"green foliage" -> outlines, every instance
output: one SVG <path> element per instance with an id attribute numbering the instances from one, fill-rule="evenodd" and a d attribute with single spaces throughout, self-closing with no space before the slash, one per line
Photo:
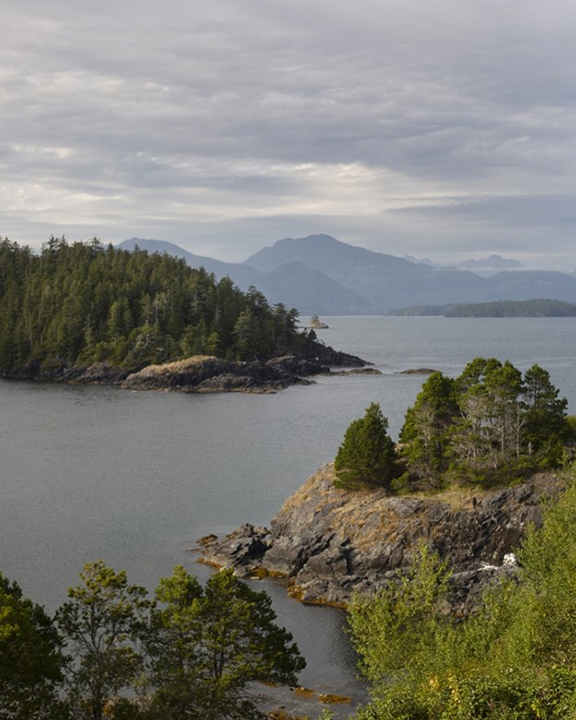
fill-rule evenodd
<path id="1" fill-rule="evenodd" d="M 355 643 L 361 657 L 363 670 L 372 683 L 373 701 L 356 715 L 357 720 L 538 720 L 563 720 L 576 717 L 576 487 L 572 482 L 558 502 L 547 509 L 543 526 L 530 532 L 519 555 L 520 566 L 519 583 L 507 582 L 487 592 L 479 611 L 465 620 L 450 620 L 442 611 L 442 594 L 445 589 L 445 576 L 433 556 L 423 563 L 418 557 L 412 571 L 412 584 L 432 588 L 428 594 L 399 587 L 387 589 L 372 600 L 355 600 L 351 610 L 351 624 Z M 421 597 L 434 599 L 424 603 Z"/>
<path id="2" fill-rule="evenodd" d="M 59 689 L 62 678 L 63 657 L 61 651 L 61 640 L 51 620 L 41 607 L 24 598 L 18 585 L 10 582 L 0 574 L 0 720 L 54 720 L 68 717 L 64 703 L 59 700 Z"/>
<path id="3" fill-rule="evenodd" d="M 156 595 L 158 606 L 152 613 L 152 632 L 149 647 L 152 658 L 153 684 L 157 689 L 154 704 L 155 713 L 166 720 L 176 720 L 201 717 L 210 720 L 264 717 L 257 709 L 257 699 L 252 696 L 248 684 L 257 680 L 285 684 L 296 684 L 296 672 L 302 669 L 305 663 L 287 631 L 276 626 L 270 598 L 264 592 L 256 592 L 235 578 L 232 570 L 224 570 L 214 574 L 203 589 L 182 567 L 175 567 L 172 577 L 161 580 Z"/>
<path id="4" fill-rule="evenodd" d="M 388 422 L 377 403 L 371 403 L 363 417 L 352 422 L 345 434 L 343 442 L 338 451 L 335 461 L 336 478 L 335 485 L 342 488 L 351 489 L 360 489 L 366 487 L 385 487 L 390 489 L 391 482 L 398 472 L 395 448 L 394 444 L 387 432 Z"/>
<path id="5" fill-rule="evenodd" d="M 418 675 L 427 667 L 429 651 L 428 638 L 437 634 L 446 621 L 439 613 L 441 601 L 445 592 L 450 575 L 448 568 L 425 544 L 420 544 L 417 549 L 409 572 L 397 582 L 392 582 L 370 599 L 355 597 L 350 608 L 348 618 L 356 649 L 360 658 L 360 668 L 365 676 L 374 683 L 393 682 L 398 678 L 405 678 L 407 672 Z"/>
<path id="6" fill-rule="evenodd" d="M 574 441 L 574 434 L 566 418 L 567 401 L 558 397 L 558 390 L 551 384 L 549 373 L 535 364 L 523 374 L 508 361 L 502 363 L 494 358 L 476 358 L 468 364 L 460 376 L 453 380 L 434 372 L 424 385 L 413 406 L 407 412 L 401 435 L 401 455 L 406 464 L 408 474 L 402 485 L 415 489 L 437 489 L 454 479 L 487 485 L 510 483 L 537 470 L 562 466 L 566 458 L 566 444 Z"/>
<path id="7" fill-rule="evenodd" d="M 69 600 L 56 613 L 57 623 L 71 651 L 70 680 L 70 695 L 77 718 L 91 718 L 101 720 L 106 706 L 124 689 L 132 686 L 143 667 L 143 658 L 136 648 L 136 644 L 144 631 L 146 624 L 144 612 L 149 605 L 144 588 L 128 584 L 126 573 L 122 571 L 116 572 L 100 560 L 86 565 L 80 575 L 83 584 L 68 589 Z"/>
<path id="8" fill-rule="evenodd" d="M 454 381 L 438 372 L 433 372 L 423 385 L 414 405 L 407 411 L 400 437 L 402 445 L 401 454 L 406 461 L 411 474 L 417 476 L 423 488 L 434 488 L 440 486 L 443 473 L 448 469 L 448 450 L 449 442 L 448 431 L 452 422 L 458 413 L 458 405 L 454 385 Z"/>
<path id="9" fill-rule="evenodd" d="M 89 364 L 106 360 L 117 366 L 134 367 L 140 364 L 165 362 L 196 354 L 213 354 L 230 359 L 264 359 L 296 351 L 305 351 L 313 346 L 313 337 L 296 330 L 297 310 L 287 310 L 281 303 L 271 308 L 263 295 L 253 288 L 246 293 L 240 292 L 227 277 L 218 281 L 203 269 L 191 269 L 183 259 L 137 250 L 130 252 L 104 246 L 97 241 L 69 244 L 62 238 L 51 238 L 38 255 L 7 240 L 0 241 L 0 372 L 7 374 L 27 368 L 31 371 Z"/>
<path id="10" fill-rule="evenodd" d="M 154 604 L 147 600 L 145 588 L 128 584 L 126 573 L 108 568 L 101 560 L 86 565 L 80 575 L 82 583 L 68 590 L 69 599 L 54 616 L 61 635 L 43 609 L 22 596 L 20 589 L 0 575 L 0 720 L 101 720 L 105 717 L 117 720 L 226 720 L 253 720 L 262 717 L 252 685 L 256 682 L 297 685 L 296 673 L 306 666 L 290 633 L 276 625 L 269 595 L 255 591 L 235 577 L 232 569 L 215 573 L 203 587 L 181 567 L 175 567 L 172 576 L 160 580 Z"/>

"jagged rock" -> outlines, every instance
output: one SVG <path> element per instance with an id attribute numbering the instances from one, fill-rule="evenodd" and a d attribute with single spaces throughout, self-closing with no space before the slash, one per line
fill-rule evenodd
<path id="1" fill-rule="evenodd" d="M 329 374 L 340 376 L 355 375 L 382 375 L 383 373 L 379 370 L 375 368 L 363 367 L 361 368 L 356 368 L 349 370 L 333 371 Z"/>
<path id="2" fill-rule="evenodd" d="M 314 361 L 294 356 L 286 356 L 272 359 L 267 362 L 256 361 L 248 362 L 227 362 L 213 356 L 194 356 L 184 360 L 162 365 L 150 365 L 136 373 L 130 374 L 122 384 L 125 388 L 141 390 L 178 390 L 188 392 L 274 392 L 295 383 L 310 384 L 301 375 L 312 375 L 327 371 L 327 368 Z"/>
<path id="3" fill-rule="evenodd" d="M 305 377 L 331 373 L 328 365 L 359 366 L 370 364 L 356 357 L 335 351 L 331 348 L 319 344 L 315 347 L 320 356 L 314 357 L 295 354 L 273 358 L 267 361 L 225 361 L 214 356 L 199 355 L 166 364 L 150 365 L 141 364 L 137 367 L 129 369 L 115 367 L 106 362 L 96 363 L 90 366 L 69 366 L 60 358 L 55 358 L 47 365 L 42 365 L 39 361 L 1 376 L 22 379 L 35 379 L 83 384 L 120 384 L 125 388 L 136 390 L 166 390 L 188 392 L 275 392 L 295 384 L 309 385 L 313 382 Z"/>
<path id="4" fill-rule="evenodd" d="M 414 368 L 412 369 L 408 369 L 400 371 L 394 374 L 415 375 L 428 375 L 432 374 L 437 371 L 429 368 Z"/>
<path id="5" fill-rule="evenodd" d="M 333 367 L 363 367 L 374 364 L 373 363 L 367 362 L 356 356 L 339 351 L 337 351 L 330 347 L 319 344 L 316 347 L 317 356 L 316 360 L 321 363 Z"/>
<path id="6" fill-rule="evenodd" d="M 91 365 L 85 368 L 81 367 L 75 367 L 69 370 L 63 375 L 62 379 L 66 381 L 81 384 L 120 384 L 133 370 L 127 370 L 118 368 L 111 365 L 107 362 L 99 362 Z"/>
<path id="7" fill-rule="evenodd" d="M 311 384 L 305 377 L 322 374 L 330 374 L 329 367 L 309 358 L 292 355 L 287 355 L 264 362 L 225 362 L 213 356 L 196 356 L 177 362 L 160 365 L 150 365 L 136 373 L 129 374 L 122 384 L 125 388 L 144 390 L 168 389 L 189 392 L 218 392 L 222 391 L 259 392 L 273 392 L 294 384 Z M 358 358 L 330 351 L 327 355 L 329 359 L 348 363 L 363 362 Z M 374 374 L 381 374 L 376 370 L 368 370 Z"/>
<path id="8" fill-rule="evenodd" d="M 306 375 L 306 376 L 329 372 L 329 368 L 321 364 L 317 361 L 306 358 L 300 358 L 294 355 L 288 355 L 271 359 L 266 364 L 266 366 L 278 372 L 282 375 L 288 376 L 299 375 Z"/>
<path id="9" fill-rule="evenodd" d="M 63 360 L 53 359 L 49 365 L 43 367 L 38 360 L 24 367 L 1 376 L 20 379 L 33 379 L 45 381 L 65 382 L 75 384 L 120 384 L 130 373 L 140 370 L 142 366 L 130 369 L 119 368 L 111 365 L 106 361 L 95 363 L 89 366 L 78 365 L 74 366 L 67 365 Z"/>
<path id="10" fill-rule="evenodd" d="M 541 521 L 540 503 L 543 497 L 558 494 L 562 485 L 554 476 L 541 475 L 518 487 L 494 490 L 476 497 L 472 491 L 461 490 L 428 497 L 391 496 L 383 490 L 349 491 L 333 487 L 334 471 L 331 463 L 311 477 L 285 504 L 271 522 L 270 530 L 244 525 L 221 541 L 214 540 L 203 547 L 203 559 L 211 564 L 230 566 L 245 575 L 267 575 L 284 576 L 290 580 L 292 594 L 306 602 L 341 604 L 348 602 L 353 592 L 372 593 L 406 570 L 422 540 L 450 562 L 453 572 L 448 600 L 451 612 L 466 616 L 474 607 L 485 587 L 500 578 L 513 576 L 517 571 L 513 555 L 529 525 Z"/>

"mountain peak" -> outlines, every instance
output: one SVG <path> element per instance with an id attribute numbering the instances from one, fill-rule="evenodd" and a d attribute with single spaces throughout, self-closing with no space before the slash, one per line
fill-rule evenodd
<path id="1" fill-rule="evenodd" d="M 300 245 L 304 244 L 309 245 L 322 245 L 326 246 L 335 245 L 346 245 L 346 244 L 327 234 L 320 233 L 318 234 L 312 234 L 304 237 L 294 238 L 289 237 L 281 239 L 275 242 L 271 247 L 275 248 L 284 246 L 297 244 Z"/>
<path id="2" fill-rule="evenodd" d="M 523 267 L 522 263 L 518 260 L 505 258 L 497 254 L 493 254 L 483 259 L 470 259 L 466 261 L 458 263 L 455 267 L 473 269 L 493 269 L 497 270 Z"/>

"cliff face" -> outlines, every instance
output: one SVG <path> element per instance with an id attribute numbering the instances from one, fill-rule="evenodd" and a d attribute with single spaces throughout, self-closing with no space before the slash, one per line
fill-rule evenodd
<path id="1" fill-rule="evenodd" d="M 530 523 L 539 523 L 541 519 L 540 505 L 542 497 L 559 493 L 560 482 L 551 476 L 538 476 L 527 483 L 511 488 L 496 490 L 475 497 L 471 491 L 457 490 L 440 495 L 423 497 L 389 496 L 383 491 L 352 492 L 333 488 L 334 471 L 332 465 L 327 465 L 309 479 L 284 505 L 272 521 L 270 529 L 245 525 L 222 540 L 210 538 L 204 540 L 202 553 L 204 562 L 235 567 L 239 574 L 284 576 L 290 580 L 290 592 L 303 601 L 340 604 L 349 601 L 353 592 L 372 593 L 407 569 L 420 540 L 424 540 L 450 562 L 453 572 L 449 601 L 453 613 L 466 614 L 472 609 L 482 589 L 494 579 L 515 573 L 514 553 Z"/>

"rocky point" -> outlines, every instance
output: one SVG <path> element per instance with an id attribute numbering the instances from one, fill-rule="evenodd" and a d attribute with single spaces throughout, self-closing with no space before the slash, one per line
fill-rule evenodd
<path id="1" fill-rule="evenodd" d="M 240 576 L 268 576 L 286 578 L 290 594 L 305 602 L 345 606 L 355 592 L 371 594 L 407 570 L 420 542 L 424 541 L 450 563 L 453 571 L 446 611 L 465 616 L 475 607 L 483 590 L 488 584 L 516 573 L 515 553 L 530 523 L 540 524 L 542 498 L 558 495 L 562 482 L 552 475 L 540 475 L 515 487 L 478 492 L 471 489 L 455 489 L 438 495 L 392 496 L 383 490 L 352 491 L 334 488 L 334 465 L 328 464 L 314 475 L 285 503 L 268 528 L 244 525 L 222 539 L 210 535 L 201 541 L 201 561 L 216 566 L 233 567 Z"/>

